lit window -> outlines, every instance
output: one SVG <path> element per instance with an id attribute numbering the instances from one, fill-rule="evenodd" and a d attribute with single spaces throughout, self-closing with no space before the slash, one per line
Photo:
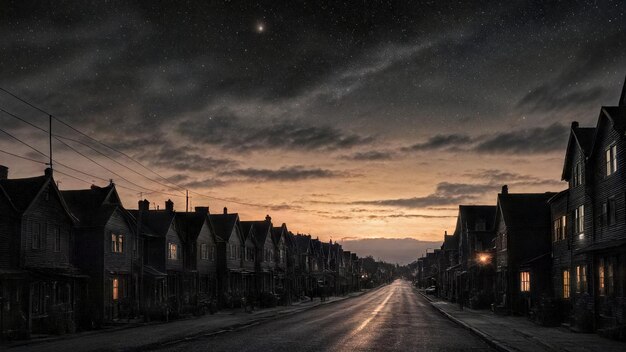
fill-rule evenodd
<path id="1" fill-rule="evenodd" d="M 606 175 L 609 176 L 616 172 L 617 170 L 617 152 L 616 145 L 613 145 L 607 149 L 605 153 L 606 169 Z"/>
<path id="2" fill-rule="evenodd" d="M 570 298 L 570 273 L 568 270 L 564 270 L 563 273 L 563 298 L 567 299 Z"/>
<path id="3" fill-rule="evenodd" d="M 119 280 L 118 278 L 114 278 L 112 284 L 112 299 L 114 300 L 118 300 L 119 298 Z"/>
<path id="4" fill-rule="evenodd" d="M 178 258 L 178 247 L 175 243 L 171 243 L 171 241 L 168 246 L 168 259 L 173 260 L 177 260 Z"/>
<path id="5" fill-rule="evenodd" d="M 586 266 L 582 265 L 584 266 L 577 266 L 576 269 L 576 276 L 577 274 L 576 281 L 576 289 L 578 293 L 586 293 L 587 287 Z"/>
<path id="6" fill-rule="evenodd" d="M 524 272 L 520 272 L 520 291 L 523 292 L 529 292 L 530 290 L 530 272 L 526 271 L 522 271 Z"/>
<path id="7" fill-rule="evenodd" d="M 562 216 L 554 220 L 553 225 L 553 239 L 555 242 L 566 238 L 566 216 Z"/>
<path id="8" fill-rule="evenodd" d="M 606 279 L 605 277 L 606 285 L 605 283 L 606 288 L 605 290 L 607 295 L 613 295 L 614 293 L 614 275 L 613 264 L 614 263 L 610 262 L 606 264 Z"/>
<path id="9" fill-rule="evenodd" d="M 123 253 L 124 247 L 124 236 L 119 234 L 112 233 L 111 236 L 111 252 L 116 253 Z"/>
<path id="10" fill-rule="evenodd" d="M 605 285 L 605 270 L 604 259 L 599 259 L 598 272 L 599 276 L 598 281 L 598 285 L 599 295 L 603 296 L 606 294 Z"/>

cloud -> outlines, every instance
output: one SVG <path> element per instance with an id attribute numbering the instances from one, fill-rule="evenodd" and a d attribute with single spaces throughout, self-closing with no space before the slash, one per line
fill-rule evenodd
<path id="1" fill-rule="evenodd" d="M 572 90 L 565 90 L 546 84 L 536 88 L 521 98 L 517 105 L 532 112 L 536 111 L 547 112 L 557 110 L 562 110 L 574 107 L 583 106 L 596 103 L 601 98 L 609 91 L 604 87 L 597 86 Z"/>
<path id="2" fill-rule="evenodd" d="M 210 156 L 202 156 L 197 153 L 201 152 L 195 148 L 189 147 L 175 147 L 164 141 L 159 149 L 155 150 L 145 150 L 138 159 L 147 161 L 154 166 L 171 169 L 179 171 L 188 171 L 205 172 L 209 171 L 216 172 L 220 172 L 239 164 L 233 160 L 222 158 L 217 158 Z"/>
<path id="3" fill-rule="evenodd" d="M 364 161 L 378 161 L 389 160 L 393 158 L 394 154 L 388 151 L 368 151 L 364 152 L 357 152 L 350 155 L 343 156 L 342 158 L 347 160 Z"/>
<path id="4" fill-rule="evenodd" d="M 457 148 L 466 146 L 472 143 L 472 138 L 466 135 L 458 134 L 451 134 L 449 135 L 437 135 L 430 138 L 426 141 L 422 143 L 418 143 L 407 147 L 402 148 L 403 151 L 422 151 L 439 150 L 443 150 L 451 148 Z"/>
<path id="5" fill-rule="evenodd" d="M 556 123 L 546 127 L 538 127 L 501 133 L 492 137 L 484 136 L 480 142 L 472 150 L 482 153 L 492 153 L 497 154 L 501 153 L 524 154 L 532 154 L 550 152 L 560 150 L 564 150 L 569 133 L 569 127 Z"/>
<path id="6" fill-rule="evenodd" d="M 345 175 L 336 171 L 319 168 L 307 168 L 298 165 L 296 166 L 283 167 L 275 170 L 269 169 L 263 169 L 251 168 L 231 170 L 223 173 L 224 176 L 237 177 L 242 177 L 250 181 L 277 181 L 281 182 L 290 181 L 299 181 L 313 179 L 330 178 L 345 177 Z"/>
<path id="7" fill-rule="evenodd" d="M 307 123 L 298 123 L 294 121 L 274 121 L 260 125 L 251 122 L 246 124 L 239 118 L 232 114 L 211 116 L 203 121 L 194 123 L 184 122 L 180 124 L 177 129 L 182 136 L 203 144 L 219 146 L 223 149 L 238 152 L 245 152 L 270 149 L 308 151 L 329 151 L 343 149 L 348 149 L 358 146 L 368 144 L 374 141 L 374 137 L 361 135 L 347 132 L 328 126 L 314 126 Z"/>
<path id="8" fill-rule="evenodd" d="M 569 132 L 568 127 L 558 123 L 555 123 L 545 127 L 535 127 L 523 129 L 514 129 L 511 131 L 500 132 L 492 134 L 485 134 L 474 137 L 462 134 L 438 135 L 431 138 L 424 142 L 401 148 L 400 150 L 406 152 L 439 150 L 442 151 L 452 151 L 457 152 L 461 151 L 488 154 L 534 154 L 564 150 L 566 144 Z"/>

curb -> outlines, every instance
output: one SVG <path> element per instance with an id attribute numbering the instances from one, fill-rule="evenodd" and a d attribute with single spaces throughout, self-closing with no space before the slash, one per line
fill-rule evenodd
<path id="1" fill-rule="evenodd" d="M 489 345 L 499 351 L 504 352 L 515 352 L 519 350 L 510 348 L 495 339 L 491 336 L 479 330 L 456 318 L 433 304 L 435 301 L 424 294 L 416 290 L 416 292 L 426 299 L 431 303 L 431 307 L 437 310 L 441 314 L 451 321 L 459 325 L 484 341 Z"/>

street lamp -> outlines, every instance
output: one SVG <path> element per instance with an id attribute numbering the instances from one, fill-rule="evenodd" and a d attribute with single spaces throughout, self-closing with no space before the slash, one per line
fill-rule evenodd
<path id="1" fill-rule="evenodd" d="M 477 256 L 477 260 L 479 264 L 484 265 L 489 264 L 491 257 L 489 254 L 485 253 L 479 253 Z"/>

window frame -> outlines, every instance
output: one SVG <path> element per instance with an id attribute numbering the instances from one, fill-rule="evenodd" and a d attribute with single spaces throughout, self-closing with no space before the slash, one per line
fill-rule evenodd
<path id="1" fill-rule="evenodd" d="M 605 161 L 606 165 L 605 176 L 608 177 L 616 173 L 617 171 L 617 145 L 613 142 L 605 151 Z"/>
<path id="2" fill-rule="evenodd" d="M 168 260 L 178 260 L 178 246 L 176 243 L 172 242 L 168 242 Z"/>
<path id="3" fill-rule="evenodd" d="M 571 296 L 570 277 L 570 271 L 568 270 L 563 270 L 563 298 L 568 300 Z"/>
<path id="4" fill-rule="evenodd" d="M 531 288 L 531 275 L 530 271 L 520 271 L 520 292 L 530 292 Z"/>

